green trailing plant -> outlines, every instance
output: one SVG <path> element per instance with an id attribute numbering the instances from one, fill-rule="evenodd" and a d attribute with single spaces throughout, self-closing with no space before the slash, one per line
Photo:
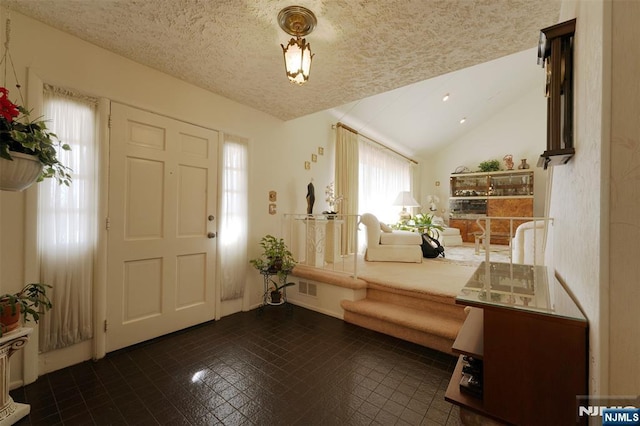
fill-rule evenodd
<path id="1" fill-rule="evenodd" d="M 70 150 L 70 146 L 59 141 L 57 135 L 47 129 L 45 121 L 41 120 L 30 121 L 29 112 L 22 106 L 16 105 L 8 99 L 8 90 L 0 86 L 0 157 L 12 161 L 11 152 L 21 153 L 36 156 L 43 166 L 42 171 L 37 180 L 39 182 L 46 178 L 54 178 L 59 184 L 71 185 L 71 169 L 65 166 L 58 160 L 56 147 L 63 150 Z"/>
<path id="2" fill-rule="evenodd" d="M 270 287 L 271 299 L 273 303 L 280 303 L 281 297 L 281 290 L 286 287 L 295 285 L 295 282 L 288 282 L 287 278 L 297 263 L 294 258 L 283 239 L 268 234 L 262 237 L 259 244 L 263 251 L 260 257 L 250 260 L 251 264 L 262 273 L 270 275 L 272 274 L 277 276 L 277 280 L 270 279 L 272 286 Z"/>
<path id="3" fill-rule="evenodd" d="M 254 266 L 257 270 L 273 273 L 288 275 L 291 271 L 297 262 L 288 248 L 284 240 L 271 235 L 266 235 L 261 239 L 259 244 L 263 250 L 260 257 L 250 260 L 250 264 Z"/>
<path id="4" fill-rule="evenodd" d="M 407 220 L 403 220 L 391 226 L 393 229 L 402 230 L 406 230 L 416 232 L 423 234 L 425 233 L 435 239 L 439 239 L 440 235 L 440 231 L 444 231 L 444 227 L 433 222 L 434 215 L 426 214 L 418 213 Z"/>
<path id="5" fill-rule="evenodd" d="M 32 320 L 37 323 L 44 313 L 52 308 L 52 303 L 47 295 L 47 289 L 52 287 L 51 286 L 39 283 L 29 283 L 17 293 L 13 294 L 5 294 L 0 296 L 0 314 L 5 315 L 14 315 L 20 311 L 23 323 Z M 2 331 L 5 327 L 0 327 L 0 336 L 2 335 Z"/>
<path id="6" fill-rule="evenodd" d="M 492 159 L 494 160 L 489 160 L 481 162 L 479 165 L 479 170 L 482 172 L 500 171 L 500 161 L 496 159 Z"/>

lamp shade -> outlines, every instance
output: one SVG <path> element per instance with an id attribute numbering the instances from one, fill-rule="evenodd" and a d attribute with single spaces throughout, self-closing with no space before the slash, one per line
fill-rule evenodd
<path id="1" fill-rule="evenodd" d="M 413 197 L 409 191 L 401 191 L 398 195 L 393 203 L 394 206 L 411 207 L 419 207 L 420 205 Z"/>
<path id="2" fill-rule="evenodd" d="M 287 76 L 291 82 L 300 85 L 304 84 L 309 79 L 310 68 L 313 56 L 310 49 L 310 44 L 306 43 L 304 38 L 296 37 L 298 38 L 291 38 L 286 47 L 282 44 L 286 72 Z"/>

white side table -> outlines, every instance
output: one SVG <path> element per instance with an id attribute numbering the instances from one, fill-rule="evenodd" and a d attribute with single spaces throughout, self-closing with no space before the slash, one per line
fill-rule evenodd
<path id="1" fill-rule="evenodd" d="M 302 218 L 305 228 L 305 264 L 308 265 L 322 268 L 327 263 L 333 263 L 339 261 L 340 257 L 340 245 L 341 227 L 345 220 L 329 219 L 325 217 Z"/>
<path id="2" fill-rule="evenodd" d="M 315 218 L 308 218 L 304 220 L 306 239 L 305 243 L 306 247 L 305 252 L 305 264 L 316 267 L 324 267 L 324 258 L 325 246 L 327 219 Z"/>
<path id="3" fill-rule="evenodd" d="M 14 331 L 4 334 L 0 339 L 0 375 L 1 379 L 0 400 L 0 426 L 12 425 L 30 413 L 30 406 L 26 404 L 14 402 L 9 393 L 10 374 L 9 359 L 13 354 L 24 347 L 28 341 L 29 335 L 33 330 L 30 328 L 22 327 Z"/>
<path id="4" fill-rule="evenodd" d="M 341 230 L 344 220 L 330 219 L 327 223 L 326 228 L 325 251 L 325 256 L 324 258 L 327 263 L 335 263 L 339 261 L 341 257 L 340 255 L 341 251 L 340 249 L 341 237 Z"/>

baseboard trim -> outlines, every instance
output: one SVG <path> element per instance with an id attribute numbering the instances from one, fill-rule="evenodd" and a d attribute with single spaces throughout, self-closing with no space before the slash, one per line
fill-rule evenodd
<path id="1" fill-rule="evenodd" d="M 87 340 L 72 346 L 39 354 L 38 359 L 38 374 L 39 376 L 68 367 L 92 359 L 92 350 L 93 340 Z"/>

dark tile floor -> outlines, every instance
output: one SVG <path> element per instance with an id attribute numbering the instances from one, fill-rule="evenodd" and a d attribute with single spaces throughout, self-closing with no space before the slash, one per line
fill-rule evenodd
<path id="1" fill-rule="evenodd" d="M 444 401 L 444 392 L 455 362 L 453 357 L 416 345 L 345 323 L 340 320 L 297 307 L 287 310 L 280 306 L 238 314 L 109 354 L 99 362 L 90 361 L 42 376 L 34 383 L 10 393 L 16 401 L 31 404 L 31 414 L 20 421 L 18 425 L 369 425 L 460 425 L 459 410 Z"/>

